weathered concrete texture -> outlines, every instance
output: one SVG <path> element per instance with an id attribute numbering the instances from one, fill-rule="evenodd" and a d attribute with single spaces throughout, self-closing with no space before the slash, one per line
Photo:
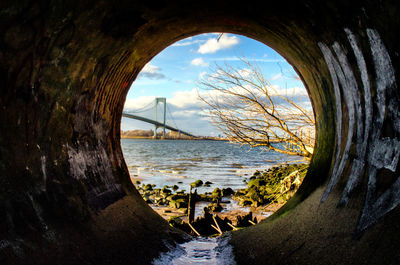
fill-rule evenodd
<path id="1" fill-rule="evenodd" d="M 239 263 L 254 264 L 317 263 L 395 263 L 400 261 L 395 250 L 399 247 L 398 234 L 400 191 L 399 165 L 400 143 L 399 91 L 397 83 L 399 69 L 399 5 L 394 1 L 295 1 L 287 0 L 270 2 L 248 1 L 244 4 L 224 1 L 203 1 L 196 3 L 181 1 L 50 1 L 27 1 L 1 1 L 0 6 L 0 130 L 0 262 L 28 264 L 147 264 L 170 241 L 180 237 L 143 202 L 131 183 L 119 143 L 119 127 L 123 105 L 128 89 L 143 66 L 160 51 L 177 40 L 203 32 L 230 32 L 246 35 L 269 45 L 283 55 L 295 68 L 307 86 L 315 112 L 318 132 L 315 153 L 308 175 L 298 193 L 284 208 L 263 224 L 233 234 L 232 239 Z"/>

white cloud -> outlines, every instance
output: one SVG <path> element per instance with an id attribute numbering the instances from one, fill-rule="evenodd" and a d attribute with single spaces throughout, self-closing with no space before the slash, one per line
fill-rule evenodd
<path id="1" fill-rule="evenodd" d="M 241 69 L 237 71 L 238 75 L 243 78 L 249 78 L 251 75 L 251 70 L 247 68 L 243 69 Z"/>
<path id="2" fill-rule="evenodd" d="M 199 79 L 202 79 L 206 77 L 207 76 L 207 72 L 201 72 L 199 75 Z"/>
<path id="3" fill-rule="evenodd" d="M 180 47 L 185 46 L 189 46 L 194 44 L 203 43 L 207 40 L 189 40 L 185 39 L 184 41 L 180 41 L 175 43 L 172 45 L 170 46 Z"/>
<path id="4" fill-rule="evenodd" d="M 191 65 L 197 66 L 201 66 L 205 67 L 209 66 L 209 63 L 205 62 L 201 57 L 197 58 L 196 58 L 191 61 Z"/>
<path id="5" fill-rule="evenodd" d="M 274 85 L 272 86 L 275 91 L 276 92 L 271 93 L 271 95 L 281 95 L 290 97 L 293 96 L 308 96 L 308 94 L 305 88 L 301 87 L 295 87 L 287 88 L 283 88 L 277 85 Z"/>
<path id="6" fill-rule="evenodd" d="M 144 78 L 153 79 L 162 79 L 166 78 L 164 74 L 161 73 L 161 68 L 158 67 L 150 64 L 151 63 L 149 63 L 145 65 L 145 66 L 141 71 L 139 75 L 139 78 L 146 77 Z"/>
<path id="7" fill-rule="evenodd" d="M 219 69 L 212 74 L 205 72 L 200 73 L 199 78 L 200 79 L 206 79 L 209 81 L 213 81 L 213 79 L 215 79 L 221 76 L 225 76 L 224 71 L 220 69 Z M 251 77 L 251 70 L 247 68 L 242 68 L 244 69 L 240 69 L 235 72 L 231 73 L 234 75 L 241 78 L 245 79 Z M 216 82 L 220 82 L 219 80 L 215 80 Z"/>
<path id="8" fill-rule="evenodd" d="M 153 102 L 154 102 L 155 97 L 153 96 L 141 96 L 136 98 L 126 99 L 126 101 L 124 107 L 124 111 L 130 109 L 139 109 L 149 105 Z"/>
<path id="9" fill-rule="evenodd" d="M 213 81 L 213 79 L 217 78 L 223 75 L 224 73 L 225 72 L 220 69 L 218 69 L 215 73 L 211 74 L 212 75 L 208 74 L 206 76 L 208 81 Z"/>
<path id="10" fill-rule="evenodd" d="M 271 77 L 272 82 L 273 81 L 278 80 L 283 78 L 283 77 L 282 73 L 279 73 L 274 75 Z"/>
<path id="11" fill-rule="evenodd" d="M 250 62 L 254 62 L 271 63 L 284 63 L 287 62 L 283 59 L 273 59 L 255 58 L 245 58 Z M 212 58 L 209 60 L 214 61 L 241 61 L 240 57 L 230 56 L 232 57 L 224 57 Z"/>
<path id="12" fill-rule="evenodd" d="M 150 73 L 154 73 L 162 70 L 158 67 L 149 63 L 145 65 L 141 72 Z"/>
<path id="13" fill-rule="evenodd" d="M 219 50 L 229 48 L 239 43 L 239 38 L 235 36 L 228 36 L 228 34 L 223 34 L 219 40 L 216 39 L 218 38 L 212 38 L 207 40 L 206 43 L 202 44 L 197 51 L 199 53 L 203 54 L 214 53 Z"/>
<path id="14" fill-rule="evenodd" d="M 193 90 L 187 91 L 178 91 L 174 92 L 172 99 L 168 99 L 168 103 L 169 103 L 179 108 L 183 108 L 188 106 L 192 106 L 194 105 L 200 107 L 202 103 L 199 99 L 198 96 L 196 88 L 191 89 Z"/>
<path id="15" fill-rule="evenodd" d="M 191 118 L 195 117 L 199 114 L 199 110 L 180 110 L 178 111 L 174 111 L 172 112 L 172 116 L 178 118 Z"/>

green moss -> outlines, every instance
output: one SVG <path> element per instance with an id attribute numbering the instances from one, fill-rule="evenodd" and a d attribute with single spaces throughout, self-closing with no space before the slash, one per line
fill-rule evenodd
<path id="1" fill-rule="evenodd" d="M 246 189 L 240 190 L 234 194 L 233 199 L 238 200 L 241 205 L 251 205 L 256 207 L 273 203 L 277 203 L 284 204 L 294 195 L 305 176 L 308 168 L 308 164 L 291 164 L 289 165 L 283 165 L 271 168 L 263 172 L 257 171 L 251 176 Z"/>

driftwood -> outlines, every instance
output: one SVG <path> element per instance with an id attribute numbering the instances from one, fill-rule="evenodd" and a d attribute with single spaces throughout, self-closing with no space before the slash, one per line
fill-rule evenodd
<path id="1" fill-rule="evenodd" d="M 222 234 L 222 232 L 216 227 L 212 224 L 211 223 L 211 227 L 215 229 L 221 236 Z"/>
<path id="2" fill-rule="evenodd" d="M 198 236 L 201 236 L 193 226 L 189 223 L 188 224 L 192 230 L 194 232 L 196 232 L 194 233 Z"/>
<path id="3" fill-rule="evenodd" d="M 212 216 L 212 217 L 216 225 L 216 227 L 220 234 L 222 234 L 222 231 L 215 217 L 215 215 Z"/>
<path id="4" fill-rule="evenodd" d="M 232 223 L 227 222 L 227 223 L 233 230 L 237 230 L 239 229 L 231 224 Z"/>
<path id="5" fill-rule="evenodd" d="M 249 223 L 253 225 L 256 225 L 256 223 L 250 220 L 248 220 Z"/>
<path id="6" fill-rule="evenodd" d="M 197 196 L 197 189 L 192 195 L 192 186 L 190 186 L 189 194 L 188 211 L 188 221 L 189 223 L 193 223 L 195 214 L 195 207 Z"/>
<path id="7" fill-rule="evenodd" d="M 239 228 L 251 226 L 256 224 L 257 222 L 256 218 L 253 218 L 252 213 L 242 216 L 238 215 L 236 222 L 228 219 L 226 217 L 223 219 L 217 215 L 213 215 L 206 210 L 204 213 L 203 217 L 199 217 L 195 219 L 192 223 L 187 222 L 175 223 L 173 225 L 174 227 L 179 228 L 188 233 L 193 233 L 198 236 L 208 236 L 212 235 L 216 232 L 220 235 L 227 231 L 238 230 Z"/>

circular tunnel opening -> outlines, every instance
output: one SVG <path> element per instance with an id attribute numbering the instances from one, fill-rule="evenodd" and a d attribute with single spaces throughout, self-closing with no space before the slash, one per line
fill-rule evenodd
<path id="1" fill-rule="evenodd" d="M 315 122 L 310 100 L 301 80 L 288 62 L 272 49 L 264 44 L 244 36 L 226 33 L 205 33 L 180 40 L 166 48 L 145 65 L 132 85 L 126 99 L 121 122 L 121 144 L 132 182 L 149 205 L 173 226 L 193 234 L 210 235 L 256 224 L 273 213 L 289 200 L 300 186 L 306 174 L 313 151 L 315 135 Z"/>
<path id="2" fill-rule="evenodd" d="M 104 1 L 69 5 L 56 2 L 8 2 L 2 7 L 0 70 L 2 121 L 1 158 L 2 179 L 1 228 L 3 238 L 1 248 L 6 264 L 18 259 L 22 265 L 46 258 L 48 264 L 65 263 L 127 264 L 129 259 L 146 264 L 166 246 L 165 240 L 174 241 L 180 232 L 172 228 L 146 204 L 133 185 L 120 147 L 120 126 L 123 107 L 129 87 L 146 64 L 163 49 L 183 38 L 206 32 L 226 32 L 242 34 L 269 45 L 292 64 L 305 85 L 314 108 L 318 131 L 314 153 L 306 178 L 296 194 L 268 220 L 258 225 L 232 233 L 231 243 L 235 246 L 239 264 L 260 263 L 268 259 L 273 263 L 311 263 L 316 260 L 322 263 L 358 263 L 359 258 L 380 264 L 383 257 L 389 263 L 399 258 L 395 254 L 398 218 L 398 134 L 398 49 L 396 35 L 398 24 L 395 14 L 399 8 L 395 2 L 303 1 L 253 2 L 246 3 L 194 2 L 189 5 L 179 1 L 124 1 L 120 2 Z M 353 234 L 360 236 L 365 231 L 365 236 L 354 240 Z"/>

